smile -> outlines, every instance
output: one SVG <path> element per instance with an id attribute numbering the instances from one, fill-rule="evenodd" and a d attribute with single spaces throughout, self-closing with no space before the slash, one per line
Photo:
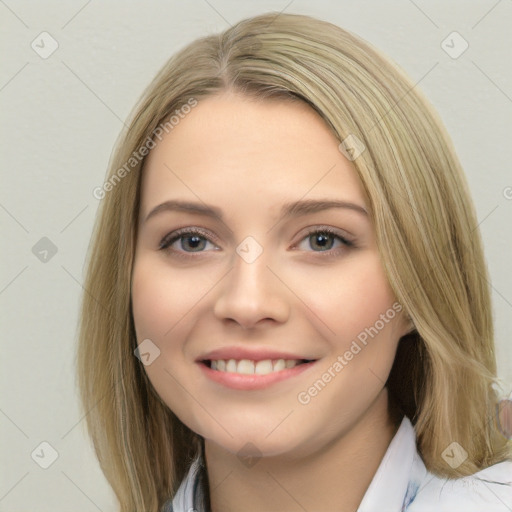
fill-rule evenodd
<path id="1" fill-rule="evenodd" d="M 282 359 L 270 360 L 272 359 L 255 361 L 246 359 L 238 360 L 233 359 L 225 360 L 203 360 L 198 362 L 199 367 L 205 376 L 210 380 L 229 388 L 240 390 L 255 390 L 264 389 L 282 381 L 290 379 L 306 371 L 316 364 L 317 360 L 295 359 L 286 360 Z"/>
<path id="2" fill-rule="evenodd" d="M 273 360 L 269 359 L 256 361 L 246 359 L 238 360 L 233 359 L 225 360 L 220 359 L 218 360 L 211 360 L 207 361 L 211 369 L 223 372 L 230 372 L 247 375 L 256 374 L 263 375 L 284 370 L 288 368 L 292 368 L 298 365 L 310 362 L 310 360 L 300 360 L 296 359 L 292 360 L 279 359 Z"/>

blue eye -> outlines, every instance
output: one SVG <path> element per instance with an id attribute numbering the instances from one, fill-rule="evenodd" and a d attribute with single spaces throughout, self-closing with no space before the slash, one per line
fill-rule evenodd
<path id="1" fill-rule="evenodd" d="M 204 231 L 197 229 L 183 229 L 168 235 L 160 242 L 159 249 L 163 250 L 168 249 L 176 242 L 180 241 L 181 248 L 186 252 L 204 252 L 205 242 L 208 243 L 212 243 Z M 172 249 L 176 252 L 181 252 L 180 250 Z M 188 251 L 187 248 L 191 248 L 191 251 Z"/>
<path id="2" fill-rule="evenodd" d="M 211 240 L 207 232 L 197 228 L 185 228 L 169 234 L 163 238 L 159 245 L 159 249 L 171 251 L 181 257 L 191 257 L 195 253 L 201 253 L 206 252 L 207 245 L 210 244 L 218 251 L 218 248 Z M 308 252 L 308 249 L 300 248 L 303 243 L 309 241 L 309 247 L 314 250 L 310 252 L 324 253 L 327 255 L 331 255 L 341 247 L 349 248 L 355 246 L 353 242 L 347 239 L 339 233 L 331 228 L 327 227 L 317 228 L 308 232 L 298 245 L 299 249 Z M 332 248 L 337 240 L 340 245 L 336 248 Z M 178 247 L 171 247 L 178 242 Z"/>
<path id="3" fill-rule="evenodd" d="M 315 250 L 312 252 L 329 252 L 333 250 L 332 248 L 336 240 L 340 242 L 342 246 L 350 247 L 354 245 L 353 243 L 332 229 L 325 227 L 327 228 L 317 229 L 310 231 L 302 241 L 308 240 L 310 243 L 310 247 L 314 248 L 315 246 L 320 249 L 319 251 Z"/>

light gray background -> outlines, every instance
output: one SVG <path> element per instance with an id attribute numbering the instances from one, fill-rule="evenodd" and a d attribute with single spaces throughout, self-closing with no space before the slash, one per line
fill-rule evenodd
<path id="1" fill-rule="evenodd" d="M 228 0 L 157 1 L 133 2 L 86 0 L 51 2 L 0 0 L 2 63 L 0 71 L 1 145 L 3 184 L 0 198 L 3 248 L 0 294 L 3 327 L 0 414 L 1 450 L 0 511 L 115 511 L 115 500 L 99 468 L 83 429 L 85 423 L 79 413 L 74 382 L 75 334 L 84 260 L 98 202 L 92 195 L 93 188 L 102 184 L 110 153 L 123 122 L 142 91 L 169 56 L 195 38 L 227 28 L 244 17 L 270 11 L 310 14 L 354 31 L 390 56 L 412 77 L 440 113 L 466 171 L 476 205 L 492 279 L 499 375 L 508 382 L 512 381 L 512 361 L 510 339 L 512 304 L 511 248 L 512 244 L 512 164 L 512 75 L 509 52 L 512 45 L 512 1 L 382 1 L 268 0 L 255 2 Z M 457 60 L 450 57 L 440 45 L 453 30 L 459 32 L 470 46 Z M 60 46 L 45 60 L 30 46 L 43 30 L 49 32 Z M 47 237 L 57 246 L 57 254 L 42 263 L 31 250 L 42 237 Z M 41 462 L 48 461 L 50 449 L 38 446 L 45 440 L 58 452 L 58 459 L 47 469 L 43 469 L 30 457 L 35 448 Z"/>

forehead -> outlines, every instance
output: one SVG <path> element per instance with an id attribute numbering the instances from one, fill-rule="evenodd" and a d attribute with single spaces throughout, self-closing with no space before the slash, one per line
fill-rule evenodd
<path id="1" fill-rule="evenodd" d="M 143 172 L 141 214 L 145 214 L 154 205 L 169 199 L 180 198 L 203 201 L 216 204 L 238 206 L 246 210 L 279 207 L 282 202 L 326 196 L 365 204 L 363 189 L 353 165 L 338 149 L 339 141 L 316 112 L 303 102 L 253 100 L 231 93 L 203 99 L 167 134 L 156 145 L 148 157 Z"/>

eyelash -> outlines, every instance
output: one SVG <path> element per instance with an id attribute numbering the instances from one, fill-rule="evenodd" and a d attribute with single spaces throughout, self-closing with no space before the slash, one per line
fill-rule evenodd
<path id="1" fill-rule="evenodd" d="M 194 254 L 206 252 L 207 251 L 198 251 L 198 253 L 175 250 L 170 248 L 171 245 L 178 240 L 187 236 L 192 236 L 196 235 L 214 244 L 207 232 L 199 228 L 184 228 L 168 234 L 161 241 L 159 245 L 159 250 L 165 250 L 173 253 L 179 257 L 184 258 L 195 258 Z M 328 234 L 341 241 L 345 248 L 350 248 L 355 247 L 355 243 L 347 239 L 331 228 L 327 226 L 325 227 L 318 227 L 307 232 L 304 237 L 300 240 L 298 244 L 312 235 L 317 234 Z M 335 249 L 329 249 L 325 251 L 310 251 L 317 253 L 323 257 L 332 257 L 336 256 L 336 251 L 341 248 L 339 247 Z"/>

